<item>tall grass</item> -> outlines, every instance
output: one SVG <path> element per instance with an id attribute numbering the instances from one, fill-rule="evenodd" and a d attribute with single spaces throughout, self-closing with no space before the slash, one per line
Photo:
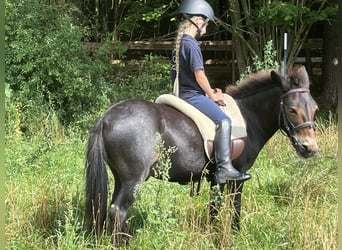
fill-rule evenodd
<path id="1" fill-rule="evenodd" d="M 316 132 L 321 151 L 318 156 L 307 160 L 300 159 L 295 153 L 287 138 L 278 132 L 264 147 L 250 172 L 254 177 L 245 184 L 243 195 L 241 229 L 240 233 L 233 233 L 230 228 L 231 208 L 227 201 L 220 211 L 217 222 L 210 224 L 208 214 L 209 184 L 204 181 L 200 195 L 189 198 L 190 186 L 151 179 L 144 183 L 135 203 L 129 212 L 127 223 L 133 238 L 121 249 L 337 249 L 337 122 L 331 115 L 326 118 L 318 118 Z M 86 138 L 75 132 L 68 131 L 67 135 L 55 117 L 51 115 L 44 120 L 35 136 L 25 137 L 16 129 L 7 132 L 6 139 L 6 242 L 6 249 L 110 249 L 110 238 L 106 236 L 98 241 L 86 235 L 83 227 L 84 205 L 84 159 Z M 109 191 L 113 191 L 112 180 Z"/>

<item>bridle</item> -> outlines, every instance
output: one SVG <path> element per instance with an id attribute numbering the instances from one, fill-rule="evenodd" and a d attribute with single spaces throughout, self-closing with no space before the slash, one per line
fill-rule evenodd
<path id="1" fill-rule="evenodd" d="M 297 89 L 292 89 L 285 93 L 280 97 L 280 106 L 279 123 L 279 127 L 281 131 L 291 139 L 294 144 L 296 144 L 296 140 L 294 136 L 295 132 L 301 129 L 306 128 L 314 129 L 314 123 L 311 121 L 307 121 L 300 124 L 296 126 L 293 125 L 289 120 L 284 109 L 284 97 L 294 93 L 310 93 L 310 90 L 306 88 L 295 88 Z M 280 124 L 281 124 L 281 120 L 283 120 L 284 129 Z"/>

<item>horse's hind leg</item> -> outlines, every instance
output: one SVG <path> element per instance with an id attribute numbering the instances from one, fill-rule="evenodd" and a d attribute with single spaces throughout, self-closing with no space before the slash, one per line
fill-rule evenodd
<path id="1" fill-rule="evenodd" d="M 112 196 L 111 204 L 108 213 L 109 219 L 110 219 L 108 227 L 108 231 L 111 235 L 115 229 L 115 231 L 121 230 L 121 228 L 117 228 L 119 227 L 117 226 L 121 224 L 121 220 L 117 213 L 118 213 L 119 210 L 116 207 L 114 203 L 118 195 L 121 188 L 121 183 L 119 179 L 117 178 L 115 178 L 114 186 L 114 190 Z M 114 225 L 116 225 L 115 227 L 114 229 Z"/>
<path id="2" fill-rule="evenodd" d="M 111 205 L 109 209 L 109 219 L 110 217 L 109 226 L 109 231 L 112 236 L 112 243 L 115 245 L 119 244 L 120 239 L 122 235 L 128 236 L 128 234 L 125 222 L 128 210 L 134 202 L 136 193 L 139 183 L 137 182 L 131 182 L 133 181 L 127 183 L 123 182 L 123 183 L 118 180 L 115 180 L 115 188 L 112 199 Z"/>

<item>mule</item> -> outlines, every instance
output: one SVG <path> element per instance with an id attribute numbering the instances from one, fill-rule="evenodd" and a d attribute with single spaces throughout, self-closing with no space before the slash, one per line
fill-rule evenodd
<path id="1" fill-rule="evenodd" d="M 204 173 L 203 168 L 208 165 L 209 160 L 205 154 L 203 142 L 199 131 L 192 120 L 177 110 L 169 106 L 138 99 L 130 99 L 118 103 L 108 109 L 90 131 L 86 156 L 86 213 L 89 229 L 94 230 L 97 235 L 102 233 L 107 215 L 108 179 L 106 165 L 108 165 L 114 177 L 114 190 L 109 208 L 109 232 L 115 235 L 123 231 L 127 212 L 133 203 L 139 186 L 151 176 L 157 177 L 154 170 L 158 161 L 158 155 L 155 146 L 158 142 L 158 134 L 164 142 L 164 147 L 175 147 L 176 151 L 170 156 L 172 164 L 168 174 L 168 180 L 172 182 L 186 183 L 200 181 Z M 228 86 L 227 91 L 236 101 L 246 122 L 247 136 L 243 153 L 233 161 L 233 166 L 241 172 L 245 172 L 251 168 L 259 153 L 265 144 L 275 133 L 280 128 L 290 139 L 292 144 L 299 156 L 306 158 L 313 156 L 319 151 L 315 136 L 313 119 L 317 106 L 309 91 L 310 82 L 304 66 L 298 66 L 291 69 L 286 78 L 274 71 L 268 71 L 258 72 L 244 80 L 237 86 Z M 241 206 L 241 198 L 244 182 L 228 182 L 230 192 L 235 194 L 234 203 L 235 215 L 233 223 L 238 229 Z M 212 189 L 217 185 L 210 177 L 215 168 L 211 163 L 206 171 Z M 220 190 L 224 189 L 225 184 L 220 186 Z"/>

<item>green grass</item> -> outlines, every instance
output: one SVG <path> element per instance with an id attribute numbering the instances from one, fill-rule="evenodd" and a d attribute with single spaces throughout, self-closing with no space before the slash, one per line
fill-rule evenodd
<path id="1" fill-rule="evenodd" d="M 129 213 L 127 222 L 134 236 L 122 249 L 267 249 L 337 249 L 337 125 L 335 120 L 330 117 L 318 120 L 316 133 L 321 152 L 319 156 L 304 161 L 296 155 L 287 138 L 278 133 L 270 140 L 262 151 L 250 172 L 254 177 L 245 184 L 243 196 L 241 230 L 239 234 L 234 234 L 230 229 L 231 207 L 225 205 L 221 208 L 216 224 L 210 224 L 208 214 L 209 184 L 204 180 L 200 195 L 193 198 L 189 198 L 190 186 L 151 179 L 143 184 L 141 191 Z M 54 118 L 42 122 L 42 127 L 36 135 L 29 138 L 24 137 L 19 130 L 14 129 L 6 134 L 6 224 L 5 233 L 7 249 L 111 249 L 110 238 L 106 236 L 98 241 L 91 237 L 87 237 L 83 228 L 84 204 L 84 160 L 86 139 L 75 132 L 71 132 L 67 135 Z"/>

